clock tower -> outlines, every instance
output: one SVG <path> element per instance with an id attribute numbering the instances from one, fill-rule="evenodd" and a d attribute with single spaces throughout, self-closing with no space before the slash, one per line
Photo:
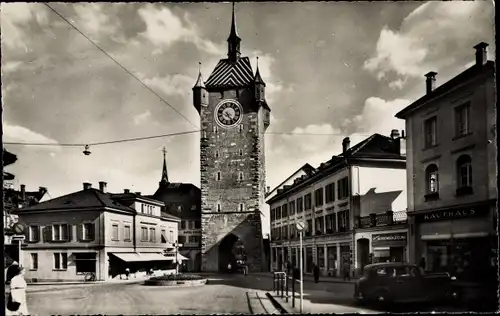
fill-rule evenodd
<path id="1" fill-rule="evenodd" d="M 193 88 L 193 103 L 199 113 L 201 126 L 200 154 L 202 225 L 202 271 L 226 271 L 229 264 L 233 267 L 240 261 L 244 261 L 250 271 L 263 271 L 263 241 L 261 227 L 261 212 L 264 206 L 265 178 L 264 134 L 270 123 L 270 109 L 265 100 L 265 84 L 261 77 L 258 66 L 254 74 L 248 57 L 241 57 L 240 48 L 241 39 L 238 35 L 233 4 L 231 29 L 228 39 L 228 56 L 218 62 L 208 79 L 204 82 L 200 71 L 197 82 Z"/>

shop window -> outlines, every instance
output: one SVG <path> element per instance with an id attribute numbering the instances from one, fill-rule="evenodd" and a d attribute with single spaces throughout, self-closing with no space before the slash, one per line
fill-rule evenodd
<path id="1" fill-rule="evenodd" d="M 164 230 L 163 228 L 161 231 L 161 243 L 167 243 L 166 232 L 165 228 Z"/>
<path id="2" fill-rule="evenodd" d="M 336 264 L 337 250 L 336 246 L 329 246 L 331 247 L 327 247 L 327 268 L 328 270 L 332 270 L 336 268 Z"/>
<path id="3" fill-rule="evenodd" d="M 96 253 L 75 253 L 74 255 L 75 259 L 76 273 L 78 274 L 85 273 L 96 272 Z"/>
<path id="4" fill-rule="evenodd" d="M 426 186 L 427 193 L 425 197 L 426 201 L 427 200 L 438 197 L 439 187 L 438 167 L 434 164 L 430 164 L 426 169 L 426 182 L 427 188 Z"/>
<path id="5" fill-rule="evenodd" d="M 457 195 L 470 194 L 472 193 L 472 167 L 471 160 L 470 156 L 466 155 L 461 155 L 457 160 Z"/>
<path id="6" fill-rule="evenodd" d="M 324 248 L 323 246 L 319 246 L 318 248 L 317 246 L 317 251 L 318 261 L 317 263 L 320 269 L 324 269 L 325 267 L 325 257 Z"/>

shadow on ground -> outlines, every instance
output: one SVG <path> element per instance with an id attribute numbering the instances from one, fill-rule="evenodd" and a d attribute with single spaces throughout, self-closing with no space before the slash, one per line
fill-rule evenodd
<path id="1" fill-rule="evenodd" d="M 429 303 L 393 304 L 383 306 L 375 304 L 360 304 L 353 298 L 354 288 L 353 284 L 340 283 L 333 285 L 324 285 L 328 282 L 316 283 L 306 281 L 304 284 L 304 299 L 316 304 L 333 304 L 352 307 L 364 308 L 368 308 L 376 311 L 398 313 L 413 312 L 464 312 L 468 311 L 485 312 L 496 312 L 498 308 L 491 304 L 477 304 L 474 306 L 462 306 L 458 304 Z M 236 274 L 215 274 L 213 275 L 207 275 L 207 286 L 219 284 L 225 285 L 265 291 L 269 292 L 275 296 L 277 292 L 273 291 L 273 279 L 268 277 L 251 275 L 247 276 Z M 296 290 L 298 295 L 299 289 L 297 285 Z M 286 289 L 282 292 L 286 295 Z M 291 290 L 288 294 L 291 295 Z M 296 303 L 298 303 L 298 297 Z"/>

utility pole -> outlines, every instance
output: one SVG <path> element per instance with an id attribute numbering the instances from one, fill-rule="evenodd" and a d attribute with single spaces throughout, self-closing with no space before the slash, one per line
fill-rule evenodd
<path id="1" fill-rule="evenodd" d="M 303 221 L 299 221 L 297 222 L 296 223 L 296 227 L 299 232 L 300 248 L 299 255 L 300 281 L 300 314 L 304 313 L 303 312 L 303 260 L 303 231 L 305 227 L 305 225 Z"/>

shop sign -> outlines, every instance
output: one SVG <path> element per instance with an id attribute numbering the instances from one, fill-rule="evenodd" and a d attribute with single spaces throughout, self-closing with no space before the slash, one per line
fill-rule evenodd
<path id="1" fill-rule="evenodd" d="M 372 245 L 392 245 L 397 246 L 395 245 L 401 246 L 406 244 L 407 239 L 407 235 L 406 231 L 401 233 L 397 233 L 379 234 L 373 234 L 372 237 Z"/>
<path id="2" fill-rule="evenodd" d="M 445 210 L 439 210 L 424 214 L 420 217 L 422 221 L 429 221 L 442 220 L 458 218 L 462 218 L 473 217 L 478 215 L 479 211 L 482 211 L 482 209 L 474 208 L 463 208 L 465 209 Z"/>
<path id="3" fill-rule="evenodd" d="M 197 229 L 199 230 L 180 230 L 179 232 L 182 236 L 182 234 L 186 235 L 199 234 L 201 233 L 201 229 Z"/>

